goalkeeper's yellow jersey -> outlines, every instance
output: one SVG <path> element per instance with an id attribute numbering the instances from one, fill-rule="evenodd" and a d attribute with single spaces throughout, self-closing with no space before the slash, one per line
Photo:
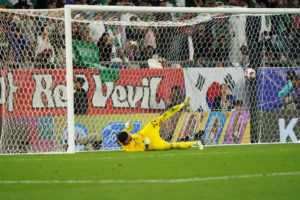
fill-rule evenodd
<path id="1" fill-rule="evenodd" d="M 147 135 L 143 130 L 135 134 L 130 134 L 130 132 L 133 128 L 133 125 L 129 130 L 127 129 L 122 130 L 125 131 L 129 134 L 131 135 L 132 139 L 129 143 L 129 144 L 125 146 L 121 143 L 119 142 L 124 150 L 127 152 L 141 151 L 145 151 L 146 148 L 144 143 L 143 141 Z M 149 150 L 153 150 L 152 144 L 150 142 L 149 149 Z"/>

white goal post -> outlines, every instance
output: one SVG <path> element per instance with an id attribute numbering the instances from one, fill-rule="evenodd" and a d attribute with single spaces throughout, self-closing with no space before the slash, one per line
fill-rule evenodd
<path id="1" fill-rule="evenodd" d="M 72 50 L 72 42 L 71 21 L 72 23 L 71 12 L 74 11 L 89 11 L 112 12 L 133 12 L 137 13 L 142 12 L 146 13 L 147 12 L 157 13 L 161 12 L 172 13 L 213 13 L 236 14 L 253 14 L 251 15 L 260 14 L 293 14 L 300 13 L 300 9 L 272 9 L 250 8 L 212 8 L 198 8 L 176 7 L 178 8 L 170 7 L 141 7 L 109 6 L 83 6 L 65 5 L 65 11 L 66 51 L 67 80 L 68 102 L 68 115 L 69 139 L 69 144 L 68 153 L 75 153 L 74 132 L 73 92 L 73 84 L 72 86 L 73 79 Z"/>

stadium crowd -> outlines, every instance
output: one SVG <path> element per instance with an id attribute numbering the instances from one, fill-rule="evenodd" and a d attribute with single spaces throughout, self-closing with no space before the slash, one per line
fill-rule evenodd
<path id="1" fill-rule="evenodd" d="M 300 15 L 263 15 L 259 16 L 231 15 L 219 14 L 208 20 L 201 20 L 202 15 L 187 13 L 183 14 L 175 13 L 129 13 L 113 14 L 97 12 L 75 12 L 71 15 L 75 21 L 72 25 L 72 39 L 97 48 L 100 66 L 119 68 L 133 67 L 138 68 L 159 67 L 226 67 L 230 66 L 239 67 L 247 67 L 250 63 L 250 56 L 249 45 L 257 44 L 263 67 L 293 66 L 300 57 Z M 0 6 L 4 8 L 25 9 L 49 9 L 44 16 L 36 16 L 23 13 L 0 11 L 0 60 L 3 68 L 24 69 L 24 68 L 51 69 L 65 67 L 65 39 L 63 15 L 57 16 L 63 10 L 50 10 L 58 8 L 63 8 L 66 4 L 85 5 L 151 6 L 170 7 L 207 7 L 230 6 L 248 7 L 251 2 L 239 0 L 189 0 L 177 1 L 169 0 L 165 1 L 117 0 L 64 0 L 52 0 L 48 1 L 30 0 L 0 0 Z M 286 8 L 286 2 L 282 0 L 258 0 L 257 2 L 261 8 Z M 141 26 L 141 22 L 184 22 L 183 26 Z M 75 56 L 74 63 L 74 68 L 85 68 L 80 59 Z M 115 24 L 114 21 L 130 22 L 130 25 Z M 200 19 L 198 23 L 188 23 L 194 20 Z M 298 6 L 300 1 L 294 0 L 294 4 Z M 285 62 L 290 59 L 295 62 Z M 103 23 L 104 20 L 111 23 Z"/>

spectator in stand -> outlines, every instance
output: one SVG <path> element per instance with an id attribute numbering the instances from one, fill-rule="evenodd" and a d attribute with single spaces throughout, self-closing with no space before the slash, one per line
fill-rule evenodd
<path id="1" fill-rule="evenodd" d="M 155 17 L 152 12 L 147 12 L 149 13 L 144 13 L 143 17 L 142 18 L 141 17 L 142 21 L 147 22 L 151 21 L 155 21 Z M 143 2 L 141 2 L 139 6 L 151 7 L 153 5 Z"/>
<path id="2" fill-rule="evenodd" d="M 133 16 L 137 18 L 137 21 L 140 21 L 140 19 L 136 17 L 138 16 L 133 13 L 129 12 L 128 12 L 126 13 L 121 14 L 120 21 L 129 22 L 130 22 L 131 17 L 133 17 Z M 126 27 L 124 24 L 122 27 L 121 37 L 123 46 L 125 46 L 127 44 L 126 31 Z M 132 4 L 126 4 L 123 6 L 135 6 Z"/>
<path id="3" fill-rule="evenodd" d="M 122 61 L 128 63 L 129 61 L 129 60 L 126 55 L 125 50 L 121 47 L 119 48 L 118 49 L 118 58 Z M 126 65 L 122 64 L 122 68 L 126 68 L 129 67 L 125 64 Z"/>
<path id="4" fill-rule="evenodd" d="M 29 65 L 28 54 L 28 48 L 27 43 L 20 29 L 21 28 L 16 28 L 14 32 L 10 32 L 9 34 L 11 37 L 13 45 L 13 47 L 10 53 L 10 63 L 14 69 L 23 68 L 25 68 L 25 65 Z"/>
<path id="5" fill-rule="evenodd" d="M 72 38 L 73 40 L 77 40 L 82 41 L 82 35 L 81 37 L 80 33 L 78 29 L 78 25 L 76 23 L 72 23 Z"/>
<path id="6" fill-rule="evenodd" d="M 184 7 L 184 4 L 183 6 L 182 1 L 171 0 L 167 0 L 166 2 L 166 6 L 169 7 Z M 172 18 L 173 19 L 171 20 L 175 22 L 180 21 L 181 15 L 180 13 L 173 13 L 171 14 Z M 186 2 L 184 1 L 183 1 L 184 3 Z"/>
<path id="7" fill-rule="evenodd" d="M 53 1 L 49 1 L 48 5 L 48 9 L 56 9 L 57 7 L 57 2 L 56 4 L 55 0 L 51 0 Z"/>
<path id="8" fill-rule="evenodd" d="M 83 26 L 80 33 L 81 33 L 80 36 L 81 34 L 82 41 L 87 43 L 91 43 L 95 42 L 93 40 L 89 35 L 89 28 L 87 26 Z"/>
<path id="9" fill-rule="evenodd" d="M 235 0 L 229 0 L 226 4 L 226 5 L 233 6 L 238 6 L 239 5 L 237 1 Z"/>
<path id="10" fill-rule="evenodd" d="M 241 50 L 242 55 L 243 55 L 240 62 L 240 66 L 243 67 L 248 67 L 250 63 L 249 56 L 249 51 L 247 46 L 243 45 L 240 50 Z"/>
<path id="11" fill-rule="evenodd" d="M 227 86 L 226 84 L 222 84 L 220 87 L 220 92 L 221 94 L 216 96 L 214 100 L 213 105 L 212 111 L 230 111 L 232 108 L 235 102 L 235 98 L 231 95 L 227 94 L 228 91 Z"/>
<path id="12" fill-rule="evenodd" d="M 117 58 L 117 48 L 118 48 L 122 47 L 121 36 L 121 30 L 120 26 L 116 25 L 114 25 L 114 21 L 118 21 L 117 18 L 112 18 L 114 17 L 108 19 L 112 24 L 107 25 L 107 27 L 106 32 L 107 32 L 114 42 L 113 46 L 112 47 L 112 52 L 111 56 L 112 62 L 114 58 Z"/>
<path id="13" fill-rule="evenodd" d="M 127 62 L 128 64 L 129 60 L 126 55 L 125 50 L 121 47 L 117 49 L 117 53 L 116 58 L 112 59 L 112 62 L 125 62 L 126 64 L 115 64 L 111 66 L 114 68 L 127 68 Z"/>
<path id="14" fill-rule="evenodd" d="M 78 77 L 74 80 L 73 81 L 73 86 L 75 91 L 74 94 L 74 114 L 77 115 L 87 115 L 88 111 L 88 96 L 86 91 L 82 88 L 85 82 L 85 81 L 82 77 Z"/>
<path id="15" fill-rule="evenodd" d="M 195 49 L 197 44 L 194 32 L 194 27 L 189 26 L 185 26 L 187 27 L 184 27 L 183 34 L 180 40 L 180 58 L 178 58 L 182 61 L 187 61 L 189 64 L 195 61 L 196 55 Z"/>
<path id="16" fill-rule="evenodd" d="M 259 43 L 260 51 L 264 51 L 263 50 L 270 52 L 269 51 L 277 52 L 276 51 L 275 47 L 274 47 L 270 37 L 269 32 L 265 31 L 262 39 Z"/>
<path id="17" fill-rule="evenodd" d="M 155 17 L 156 21 L 166 21 L 165 18 L 168 14 L 170 15 L 168 16 L 171 16 L 170 13 L 159 13 L 155 13 Z M 166 7 L 166 2 L 165 1 L 161 1 L 159 5 L 159 7 Z M 167 17 L 168 18 L 169 18 L 170 21 L 171 19 L 172 18 Z"/>
<path id="18" fill-rule="evenodd" d="M 59 8 L 63 7 L 64 4 L 63 4 L 62 0 L 50 0 L 48 4 L 51 2 L 52 2 L 53 6 L 55 2 L 55 7 L 53 8 Z"/>
<path id="19" fill-rule="evenodd" d="M 291 82 L 292 87 L 288 93 L 287 96 L 282 99 L 282 102 L 285 103 L 286 109 L 300 109 L 300 86 L 299 75 L 295 75 L 291 77 Z"/>
<path id="20" fill-rule="evenodd" d="M 279 63 L 274 62 L 274 61 L 279 60 L 279 56 L 276 54 L 271 50 L 269 51 L 264 50 L 261 52 L 262 62 L 262 67 L 279 67 L 283 66 Z"/>
<path id="21" fill-rule="evenodd" d="M 28 46 L 28 55 L 30 59 L 31 62 L 34 62 L 34 54 L 36 43 L 36 38 L 35 33 L 36 27 L 36 23 L 34 19 L 34 17 L 26 15 L 22 15 L 21 14 L 20 19 L 16 24 L 19 28 L 20 27 Z"/>
<path id="22" fill-rule="evenodd" d="M 101 12 L 94 12 L 94 21 L 88 25 L 89 31 L 90 29 L 89 35 L 93 40 L 95 44 L 97 44 L 99 40 L 100 36 L 101 38 L 104 32 L 105 32 L 105 28 L 104 25 L 101 20 L 102 18 Z"/>
<path id="23" fill-rule="evenodd" d="M 111 60 L 112 46 L 114 43 L 114 41 L 110 38 L 108 33 L 103 33 L 98 42 L 97 41 L 97 46 L 99 50 L 100 63 L 102 61 L 109 61 Z M 109 67 L 109 65 L 106 65 L 106 67 Z"/>
<path id="24" fill-rule="evenodd" d="M 15 31 L 16 25 L 13 21 L 15 14 L 13 13 L 6 13 L 2 12 L 4 13 L 0 13 L 0 27 L 2 27 L 8 32 Z"/>
<path id="25" fill-rule="evenodd" d="M 227 63 L 229 60 L 229 49 L 227 45 L 227 41 L 225 36 L 221 36 L 221 37 L 218 42 L 219 46 L 215 49 L 213 55 L 213 59 L 218 61 L 221 62 L 225 62 Z M 226 64 L 224 65 L 228 66 Z"/>
<path id="26" fill-rule="evenodd" d="M 245 36 L 246 24 L 246 16 L 244 15 L 237 15 L 233 14 L 229 19 L 229 29 L 231 37 L 230 42 L 230 51 L 229 55 L 231 63 L 232 63 L 233 67 L 239 67 L 239 63 L 241 62 L 242 56 L 241 52 L 240 50 L 243 45 L 247 46 L 246 34 Z"/>
<path id="27" fill-rule="evenodd" d="M 177 49 L 173 47 L 176 45 L 175 40 L 176 34 L 176 30 L 179 30 L 175 27 L 169 26 L 161 26 L 159 28 L 157 40 L 157 48 L 159 52 L 160 56 L 161 56 L 167 60 L 171 60 L 175 54 L 175 52 Z M 162 16 L 161 16 L 163 21 L 170 21 L 171 19 L 171 14 L 169 13 L 167 13 Z"/>
<path id="28" fill-rule="evenodd" d="M 35 55 L 37 59 L 37 66 L 35 67 L 39 68 L 54 69 L 54 62 L 55 54 L 54 49 L 50 42 L 49 36 L 50 32 L 49 26 L 42 26 L 41 29 L 40 33 L 37 39 L 37 43 Z"/>
<path id="29" fill-rule="evenodd" d="M 56 59 L 55 61 L 58 67 L 60 68 L 64 68 L 66 64 L 65 61 L 66 56 L 65 43 L 65 36 L 64 21 L 58 20 L 56 20 L 55 23 L 56 31 L 53 32 L 52 41 L 50 40 L 53 45 L 56 55 Z"/>
<path id="30" fill-rule="evenodd" d="M 82 5 L 82 1 L 80 0 L 74 0 L 74 5 Z"/>
<path id="31" fill-rule="evenodd" d="M 138 47 L 135 54 L 135 60 L 140 61 L 147 61 L 152 58 L 155 53 L 156 53 L 152 46 L 147 46 L 146 48 L 142 45 Z M 140 68 L 149 68 L 148 64 L 142 64 L 141 63 Z M 138 41 L 137 44 L 139 44 Z"/>
<path id="32" fill-rule="evenodd" d="M 191 7 L 203 7 L 204 5 L 203 1 L 201 0 L 194 0 L 194 6 Z M 188 6 L 187 5 L 187 7 L 188 7 Z"/>
<path id="33" fill-rule="evenodd" d="M 295 22 L 293 22 L 291 30 L 291 34 L 289 34 L 288 41 L 288 51 L 289 49 L 288 58 L 290 58 L 291 60 L 295 60 L 300 59 L 300 28 L 299 23 Z"/>
<path id="34" fill-rule="evenodd" d="M 9 9 L 14 8 L 14 6 L 10 1 L 4 0 L 0 0 L 0 8 L 5 8 Z"/>
<path id="35" fill-rule="evenodd" d="M 12 41 L 8 33 L 4 28 L 0 26 L 0 69 L 8 69 L 7 65 L 7 61 L 9 61 L 10 54 L 12 45 Z"/>
<path id="36" fill-rule="evenodd" d="M 137 60 L 140 56 L 141 55 L 139 50 L 140 50 L 139 42 L 137 41 L 128 41 L 125 45 L 126 54 L 129 61 L 133 61 Z M 141 66 L 137 65 L 135 65 L 130 67 L 134 68 L 138 68 Z"/>
<path id="37" fill-rule="evenodd" d="M 206 31 L 205 25 L 204 24 L 200 24 L 197 31 L 195 36 L 196 38 L 195 52 L 197 60 L 201 63 L 202 61 L 206 61 L 208 60 L 208 56 L 211 54 L 212 50 L 212 40 L 210 36 Z M 205 67 L 211 67 L 211 65 L 209 64 L 201 64 Z"/>
<path id="38" fill-rule="evenodd" d="M 32 6 L 28 4 L 27 1 L 28 0 L 19 0 L 19 2 L 18 3 L 14 5 L 14 9 L 28 9 Z"/>
<path id="39" fill-rule="evenodd" d="M 126 39 L 130 41 L 138 41 L 140 42 L 144 36 L 142 33 L 141 29 L 135 24 L 132 25 L 128 27 L 127 26 L 125 30 L 126 34 Z M 137 18 L 138 17 L 133 16 L 130 18 L 130 22 L 134 23 L 138 21 Z"/>
<path id="40" fill-rule="evenodd" d="M 82 5 L 89 5 L 87 2 L 87 0 L 81 0 Z"/>
<path id="41" fill-rule="evenodd" d="M 224 66 L 224 64 L 219 62 L 218 63 L 214 63 L 213 66 L 213 68 L 223 68 Z"/>
<path id="42" fill-rule="evenodd" d="M 150 26 L 144 26 L 140 29 L 144 35 L 144 40 L 143 38 L 144 45 L 145 47 L 150 46 L 151 46 L 155 49 L 157 48 L 156 41 L 156 37 L 160 36 L 159 35 L 158 29 L 154 27 Z"/>
<path id="43" fill-rule="evenodd" d="M 224 5 L 225 4 L 221 1 L 217 1 L 215 4 L 216 7 L 223 7 Z M 212 4 L 212 6 L 213 6 L 213 5 Z"/>
<path id="44" fill-rule="evenodd" d="M 74 0 L 65 0 L 65 4 L 68 5 L 73 5 L 74 4 Z"/>
<path id="45" fill-rule="evenodd" d="M 227 22 L 226 23 L 226 18 L 224 14 L 218 14 L 215 19 L 214 24 L 212 27 L 212 31 L 211 29 L 213 40 L 213 47 L 216 48 L 219 46 L 218 40 L 219 42 L 221 38 L 221 37 L 225 37 L 226 42 L 230 37 L 231 37 Z"/>

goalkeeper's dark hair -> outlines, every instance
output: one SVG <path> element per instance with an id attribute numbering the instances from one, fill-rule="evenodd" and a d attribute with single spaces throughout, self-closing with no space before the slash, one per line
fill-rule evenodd
<path id="1" fill-rule="evenodd" d="M 117 140 L 122 143 L 124 143 L 128 137 L 128 133 L 125 131 L 120 132 L 117 136 Z"/>

